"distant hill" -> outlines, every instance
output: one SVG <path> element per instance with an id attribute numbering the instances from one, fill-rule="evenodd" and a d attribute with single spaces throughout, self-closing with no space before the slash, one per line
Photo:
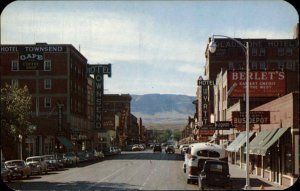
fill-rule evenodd
<path id="1" fill-rule="evenodd" d="M 160 128 L 168 127 L 168 128 L 172 127 L 177 129 L 182 128 L 187 124 L 188 116 L 193 116 L 195 112 L 195 106 L 192 102 L 197 98 L 194 96 L 181 95 L 169 94 L 146 94 L 144 95 L 132 95 L 131 106 L 131 111 L 137 118 L 141 117 L 146 127 Z"/>

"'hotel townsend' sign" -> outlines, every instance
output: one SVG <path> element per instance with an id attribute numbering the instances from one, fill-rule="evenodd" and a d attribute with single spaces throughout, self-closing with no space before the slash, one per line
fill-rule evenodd
<path id="1" fill-rule="evenodd" d="M 108 65 L 88 65 L 88 74 L 94 74 L 95 84 L 95 129 L 103 129 L 104 127 L 102 114 L 103 106 L 103 93 L 104 95 L 103 80 L 104 74 L 107 74 L 109 78 L 110 76 L 111 78 L 111 64 L 106 64 Z"/>
<path id="2" fill-rule="evenodd" d="M 250 71 L 249 76 L 249 92 L 251 97 L 277 97 L 280 95 L 284 95 L 285 93 L 286 86 L 285 73 L 282 71 Z M 230 92 L 229 97 L 242 97 L 245 95 L 246 79 L 246 75 L 245 71 L 228 71 L 228 92 Z"/>
<path id="3" fill-rule="evenodd" d="M 19 56 L 19 70 L 43 70 L 44 68 L 44 63 L 45 57 L 44 53 L 49 52 L 53 53 L 54 52 L 63 52 L 67 51 L 65 46 L 55 45 L 26 45 L 20 46 L 4 45 L 2 46 L 1 47 L 1 52 L 17 52 Z"/>

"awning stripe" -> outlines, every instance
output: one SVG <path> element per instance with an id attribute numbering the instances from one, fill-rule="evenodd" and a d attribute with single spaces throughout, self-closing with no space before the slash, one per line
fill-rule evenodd
<path id="1" fill-rule="evenodd" d="M 269 148 L 284 134 L 289 128 L 279 128 L 275 135 L 274 135 L 270 141 L 261 148 L 259 150 L 258 154 L 265 156 L 266 153 Z"/>

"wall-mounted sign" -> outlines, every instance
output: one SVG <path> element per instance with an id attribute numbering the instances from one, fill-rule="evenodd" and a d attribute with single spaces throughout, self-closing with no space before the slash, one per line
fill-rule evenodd
<path id="1" fill-rule="evenodd" d="M 102 113 L 103 107 L 103 101 L 104 87 L 103 82 L 104 74 L 107 74 L 109 78 L 110 76 L 111 78 L 111 64 L 106 64 L 108 65 L 88 65 L 87 72 L 89 74 L 94 74 L 95 86 L 95 129 L 103 129 L 104 126 L 103 125 Z"/>
<path id="2" fill-rule="evenodd" d="M 228 129 L 232 128 L 232 126 L 231 121 L 217 121 L 216 120 L 215 125 L 216 130 L 230 130 Z"/>
<path id="3" fill-rule="evenodd" d="M 280 95 L 284 95 L 286 91 L 286 82 L 285 73 L 282 71 L 249 71 L 249 93 L 251 97 L 277 97 Z M 244 97 L 245 93 L 246 81 L 246 75 L 245 71 L 228 71 L 228 94 L 230 91 L 229 97 Z"/>
<path id="4" fill-rule="evenodd" d="M 270 124 L 270 111 L 250 111 L 249 114 L 249 123 L 252 124 Z M 246 120 L 246 114 L 245 112 L 233 111 L 232 114 L 232 123 L 235 125 L 245 124 Z"/>

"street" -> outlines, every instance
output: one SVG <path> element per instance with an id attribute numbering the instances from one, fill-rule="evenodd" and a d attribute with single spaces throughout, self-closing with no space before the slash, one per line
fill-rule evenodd
<path id="1" fill-rule="evenodd" d="M 118 189 L 131 190 L 198 190 L 198 184 L 186 184 L 186 175 L 182 169 L 183 158 L 177 149 L 176 154 L 167 154 L 163 151 L 162 153 L 156 152 L 154 154 L 152 150 L 145 150 L 147 151 L 128 152 L 124 152 L 120 155 L 106 157 L 104 161 L 98 161 L 83 163 L 79 164 L 77 167 L 67 168 L 57 171 L 51 171 L 46 175 L 34 175 L 27 179 L 17 180 L 6 184 L 11 188 L 17 190 L 105 190 L 114 190 Z M 244 175 L 244 171 L 235 166 L 230 165 L 230 172 L 232 179 L 232 189 L 239 190 L 243 188 L 245 182 Z M 259 189 L 262 184 L 267 189 L 283 189 L 280 187 L 274 186 L 266 183 L 257 178 L 252 177 L 251 182 L 253 188 Z"/>
<path id="2" fill-rule="evenodd" d="M 101 190 L 105 189 L 146 190 L 194 190 L 198 188 L 197 185 L 186 184 L 186 179 L 182 169 L 183 158 L 178 154 L 167 154 L 163 151 L 162 153 L 156 152 L 154 154 L 152 150 L 145 150 L 147 151 L 129 152 L 124 152 L 120 155 L 106 157 L 104 161 L 96 162 L 92 164 L 88 163 L 79 164 L 79 166 L 58 171 L 51 171 L 46 175 L 35 175 L 30 177 L 29 179 L 15 180 L 7 185 L 16 190 Z"/>

